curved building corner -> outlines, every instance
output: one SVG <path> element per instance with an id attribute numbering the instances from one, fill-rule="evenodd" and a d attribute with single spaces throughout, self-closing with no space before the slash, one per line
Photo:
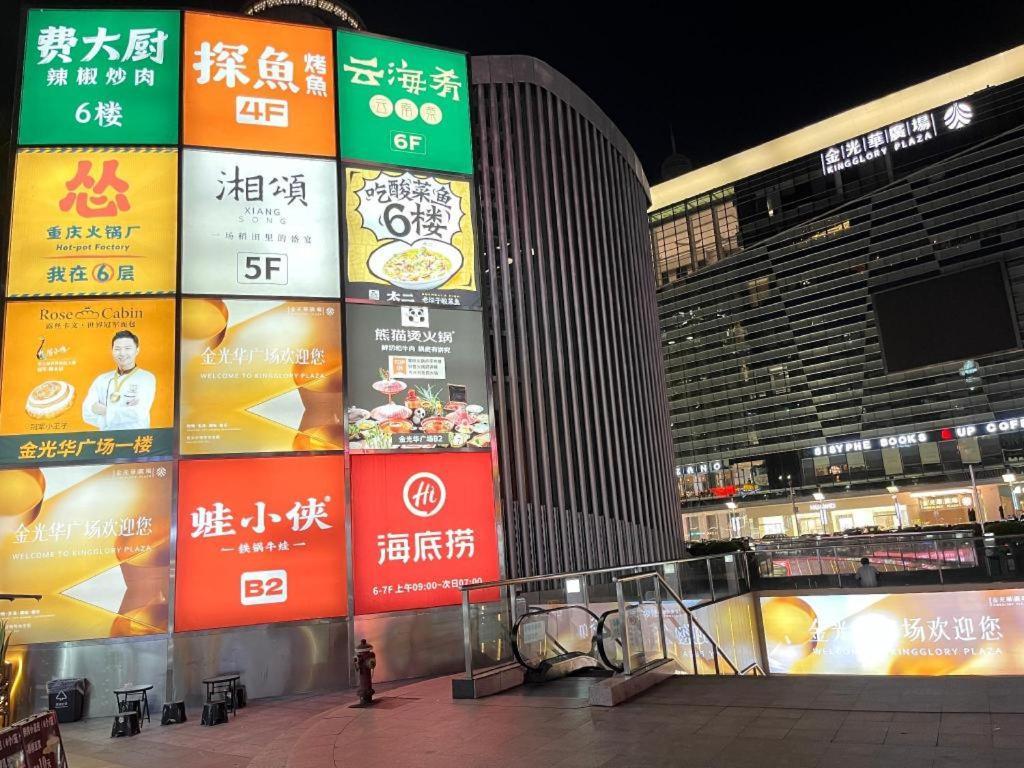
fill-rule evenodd
<path id="1" fill-rule="evenodd" d="M 646 213 L 650 198 L 648 182 L 632 148 L 612 122 L 577 86 L 545 63 L 528 56 L 472 57 L 475 133 L 478 144 L 477 193 L 480 201 L 483 286 L 489 316 L 495 415 L 498 428 L 502 508 L 509 578 L 662 560 L 677 554 L 680 546 L 668 416 Z"/>

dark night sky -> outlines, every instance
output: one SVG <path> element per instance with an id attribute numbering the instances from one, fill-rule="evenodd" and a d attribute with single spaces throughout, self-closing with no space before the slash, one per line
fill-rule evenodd
<path id="1" fill-rule="evenodd" d="M 674 126 L 679 149 L 701 166 L 871 99 L 1024 42 L 1024 4 L 960 3 L 947 9 L 931 3 L 834 4 L 811 16 L 773 3 L 738 13 L 738 4 L 634 2 L 623 6 L 629 15 L 611 16 L 578 2 L 457 2 L 450 0 L 376 2 L 353 0 L 352 7 L 363 17 L 371 31 L 463 49 L 475 54 L 523 53 L 540 57 L 572 79 L 606 111 L 636 149 L 653 183 L 660 179 L 659 165 L 669 151 L 669 125 Z M 0 0 L 5 10 L 0 65 L 3 79 L 0 103 L 11 104 L 18 20 L 16 2 Z M 135 7 L 189 7 L 236 10 L 242 2 L 194 0 L 190 3 L 138 2 Z M 83 8 L 127 4 L 97 1 L 59 4 Z"/>

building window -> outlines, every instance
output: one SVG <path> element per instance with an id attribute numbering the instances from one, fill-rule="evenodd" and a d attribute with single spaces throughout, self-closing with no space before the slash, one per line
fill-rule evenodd
<path id="1" fill-rule="evenodd" d="M 767 300 L 769 292 L 769 287 L 770 281 L 769 277 L 765 276 L 747 282 L 748 291 L 752 307 L 758 307 Z"/>
<path id="2" fill-rule="evenodd" d="M 770 368 L 769 371 L 771 382 L 771 389 L 774 394 L 785 394 L 789 392 L 790 388 L 788 382 L 788 370 L 786 365 L 779 365 Z"/>
<path id="3" fill-rule="evenodd" d="M 691 272 L 693 268 L 692 256 L 686 216 L 682 216 L 657 225 L 653 228 L 654 249 L 656 260 L 656 272 L 659 284 L 666 284 Z"/>
<path id="4" fill-rule="evenodd" d="M 652 237 L 659 286 L 687 276 L 698 268 L 716 263 L 722 258 L 740 250 L 738 214 L 730 190 L 723 190 L 686 202 L 655 216 Z"/>

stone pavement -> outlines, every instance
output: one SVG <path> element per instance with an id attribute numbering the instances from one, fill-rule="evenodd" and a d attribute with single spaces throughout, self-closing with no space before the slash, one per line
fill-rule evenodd
<path id="1" fill-rule="evenodd" d="M 1017 678 L 729 677 L 678 677 L 615 709 L 588 708 L 585 682 L 570 680 L 533 689 L 524 688 L 479 701 L 451 701 L 449 678 L 440 678 L 394 688 L 381 694 L 382 703 L 370 709 L 351 709 L 352 691 L 253 702 L 228 724 L 211 728 L 200 727 L 196 711 L 185 725 L 162 727 L 154 723 L 132 739 L 109 739 L 110 720 L 106 718 L 63 726 L 70 768 L 385 768 L 499 768 L 511 766 L 578 768 L 601 766 L 657 768 L 664 766 L 723 768 L 978 768 L 1024 765 L 1024 680 Z"/>

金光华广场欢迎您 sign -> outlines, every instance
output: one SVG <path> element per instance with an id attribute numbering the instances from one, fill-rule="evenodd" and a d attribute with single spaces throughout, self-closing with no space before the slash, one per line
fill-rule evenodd
<path id="1" fill-rule="evenodd" d="M 345 172 L 345 213 L 348 233 L 346 253 L 347 273 L 346 297 L 378 303 L 407 304 L 427 304 L 461 308 L 479 307 L 479 294 L 477 289 L 471 188 L 469 182 L 419 173 L 347 168 Z"/>
<path id="2" fill-rule="evenodd" d="M 176 144 L 178 140 L 179 50 L 179 15 L 178 11 L 33 9 L 28 12 L 23 68 L 18 140 L 22 145 L 115 144 Z"/>
<path id="3" fill-rule="evenodd" d="M 801 595 L 759 598 L 770 674 L 943 675 L 1020 675 L 1024 669 L 1024 589 L 1002 589 L 943 592 L 824 595 Z"/>
<path id="4" fill-rule="evenodd" d="M 173 480 L 173 462 L 151 462 L 67 467 L 27 467 L 0 470 L 0 518 L 6 522 L 0 530 L 0 583 L 8 593 L 43 594 L 39 603 L 0 604 L 0 619 L 6 618 L 13 626 L 19 644 L 24 644 L 165 633 L 168 625 L 168 574 Z"/>
<path id="5" fill-rule="evenodd" d="M 469 115 L 469 83 L 466 56 L 460 53 L 343 30 L 337 30 L 340 155 L 346 159 L 468 174 L 474 172 Z"/>
<path id="6" fill-rule="evenodd" d="M 173 293 L 176 279 L 177 189 L 177 150 L 147 149 L 80 148 L 64 150 L 27 149 L 18 152 L 16 162 L 7 291 L 9 296 L 54 296 Z"/>
<path id="7" fill-rule="evenodd" d="M 288 301 L 247 299 L 186 298 L 182 300 L 180 391 L 181 453 L 186 455 L 331 450 L 344 448 L 342 420 L 342 366 L 340 305 L 336 302 Z"/>

